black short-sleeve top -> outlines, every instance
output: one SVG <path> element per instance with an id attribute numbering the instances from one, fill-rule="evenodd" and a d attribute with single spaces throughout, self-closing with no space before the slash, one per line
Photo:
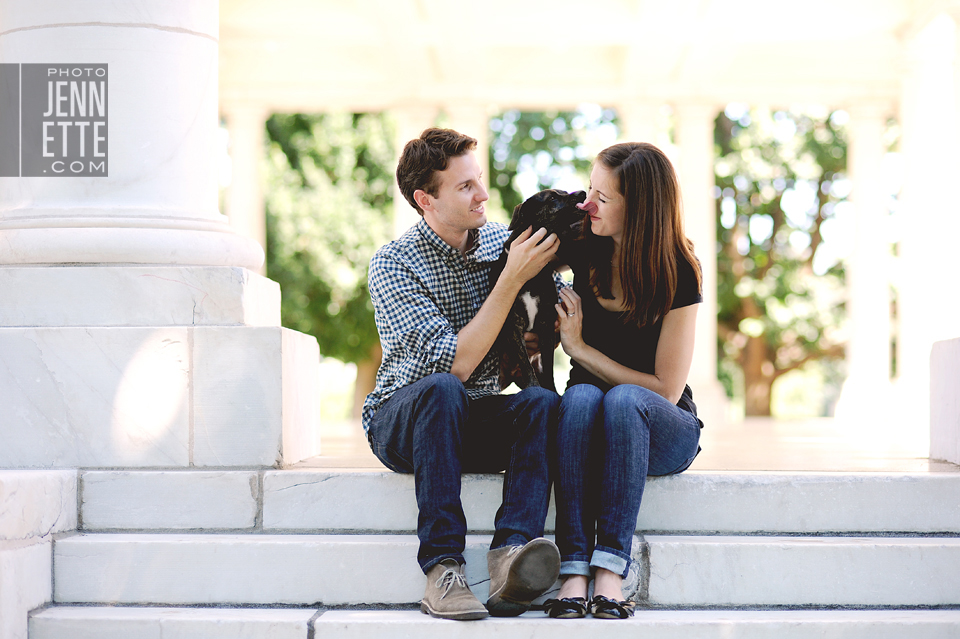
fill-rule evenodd
<path id="1" fill-rule="evenodd" d="M 584 342 L 626 367 L 648 374 L 654 374 L 656 353 L 662 326 L 662 319 L 651 325 L 641 327 L 635 324 L 624 324 L 621 312 L 609 311 L 601 306 L 590 285 L 589 272 L 585 265 L 575 265 L 573 289 L 581 297 L 583 318 L 582 326 Z M 678 275 L 677 288 L 671 310 L 702 302 L 702 297 L 693 268 L 686 260 L 680 259 L 678 263 Z M 577 384 L 593 384 L 606 393 L 612 386 L 589 372 L 573 360 L 567 388 Z M 686 385 L 677 406 L 696 415 L 696 408 L 690 386 Z"/>

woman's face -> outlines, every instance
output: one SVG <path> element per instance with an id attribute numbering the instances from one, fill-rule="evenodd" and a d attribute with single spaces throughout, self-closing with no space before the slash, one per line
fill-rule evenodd
<path id="1" fill-rule="evenodd" d="M 592 232 L 598 236 L 612 237 L 617 244 L 621 242 L 624 225 L 625 203 L 624 197 L 620 194 L 618 180 L 612 171 L 598 162 L 594 166 L 591 173 L 590 184 L 586 201 L 596 205 L 596 211 L 590 206 L 588 211 Z"/>

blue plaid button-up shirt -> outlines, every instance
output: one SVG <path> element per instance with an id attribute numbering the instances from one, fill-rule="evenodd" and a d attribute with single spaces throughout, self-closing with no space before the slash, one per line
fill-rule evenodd
<path id="1" fill-rule="evenodd" d="M 380 248 L 371 260 L 368 275 L 369 290 L 375 309 L 375 317 L 383 352 L 383 359 L 378 372 L 375 389 L 365 400 L 362 417 L 365 433 L 377 410 L 398 390 L 430 374 L 450 371 L 457 348 L 457 334 L 474 317 L 489 294 L 489 269 L 498 257 L 510 233 L 505 225 L 491 222 L 471 232 L 468 240 L 470 247 L 464 255 L 443 241 L 422 218 L 399 238 Z M 499 393 L 499 361 L 495 354 L 488 353 L 465 383 L 468 397 L 475 398 Z"/>

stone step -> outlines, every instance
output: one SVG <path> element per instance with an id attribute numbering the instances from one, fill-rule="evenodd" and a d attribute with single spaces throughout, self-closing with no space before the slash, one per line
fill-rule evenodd
<path id="1" fill-rule="evenodd" d="M 316 605 L 407 604 L 421 599 L 425 581 L 414 560 L 418 544 L 414 535 L 297 535 L 83 534 L 58 540 L 54 549 L 54 601 L 60 603 L 211 605 L 256 604 Z M 711 536 L 649 535 L 632 550 L 641 574 L 637 599 L 646 604 L 665 606 L 960 606 L 960 537 L 866 537 Z M 490 537 L 470 535 L 466 546 L 467 579 L 480 599 L 487 598 L 485 553 Z"/>
<path id="2" fill-rule="evenodd" d="M 476 622 L 456 622 L 437 620 L 415 611 L 332 610 L 321 613 L 313 609 L 225 609 L 53 607 L 34 614 L 30 620 L 30 639 L 230 639 L 241 636 L 247 639 L 445 639 L 454 636 L 464 639 L 580 639 L 601 634 L 607 639 L 690 639 L 813 639 L 827 636 L 836 639 L 942 639 L 960 635 L 960 610 L 640 610 L 633 619 L 616 622 L 588 618 L 580 620 L 551 620 L 539 612 L 529 612 L 518 618 L 490 618 Z"/>
<path id="3" fill-rule="evenodd" d="M 802 611 L 640 610 L 633 618 L 615 622 L 600 619 L 560 620 L 546 618 L 541 612 L 528 612 L 518 618 L 488 619 L 477 622 L 459 622 L 455 636 L 462 639 L 485 639 L 492 637 L 519 639 L 579 639 L 601 636 L 605 639 L 758 639 L 810 639 L 828 637 L 832 639 L 942 639 L 960 634 L 960 610 L 904 611 L 868 611 L 808 610 Z M 331 639 L 445 639 L 451 636 L 451 622 L 433 619 L 417 612 L 401 611 L 328 611 L 314 622 L 315 636 Z"/>
<path id="4" fill-rule="evenodd" d="M 311 636 L 311 620 L 320 613 L 314 609 L 261 609 L 185 608 L 61 607 L 51 607 L 32 614 L 29 620 L 29 639 L 195 639 L 305 639 Z"/>
<path id="5" fill-rule="evenodd" d="M 414 532 L 417 519 L 413 477 L 385 471 L 330 469 L 300 470 L 188 471 L 83 471 L 81 478 L 82 529 L 88 531 L 210 530 L 285 532 Z M 637 526 L 638 531 L 735 534 L 744 533 L 960 533 L 960 473 L 866 473 L 690 471 L 682 474 L 648 479 Z M 476 474 L 463 477 L 462 498 L 469 528 L 477 532 L 490 532 L 502 491 L 502 474 Z M 546 530 L 553 531 L 554 512 L 551 506 Z"/>

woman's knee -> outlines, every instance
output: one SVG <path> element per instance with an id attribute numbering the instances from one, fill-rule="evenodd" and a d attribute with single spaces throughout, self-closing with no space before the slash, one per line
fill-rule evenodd
<path id="1" fill-rule="evenodd" d="M 605 413 L 620 416 L 624 416 L 639 413 L 645 414 L 647 410 L 660 397 L 654 391 L 635 385 L 624 384 L 615 387 L 608 391 L 604 397 L 603 404 Z"/>
<path id="2" fill-rule="evenodd" d="M 567 389 L 560 402 L 559 421 L 559 430 L 562 435 L 587 434 L 591 431 L 603 404 L 604 394 L 598 387 L 588 384 L 580 384 Z"/>
<path id="3" fill-rule="evenodd" d="M 603 408 L 604 412 L 604 426 L 605 436 L 612 445 L 619 447 L 632 447 L 636 445 L 640 445 L 642 441 L 649 441 L 650 424 L 649 411 L 653 392 L 641 387 L 632 385 L 620 385 L 608 391 L 604 398 Z"/>
<path id="4" fill-rule="evenodd" d="M 602 406 L 604 399 L 604 393 L 597 387 L 590 384 L 578 384 L 566 390 L 561 400 L 560 406 L 561 416 L 574 412 L 579 413 L 591 413 L 595 415 Z"/>

